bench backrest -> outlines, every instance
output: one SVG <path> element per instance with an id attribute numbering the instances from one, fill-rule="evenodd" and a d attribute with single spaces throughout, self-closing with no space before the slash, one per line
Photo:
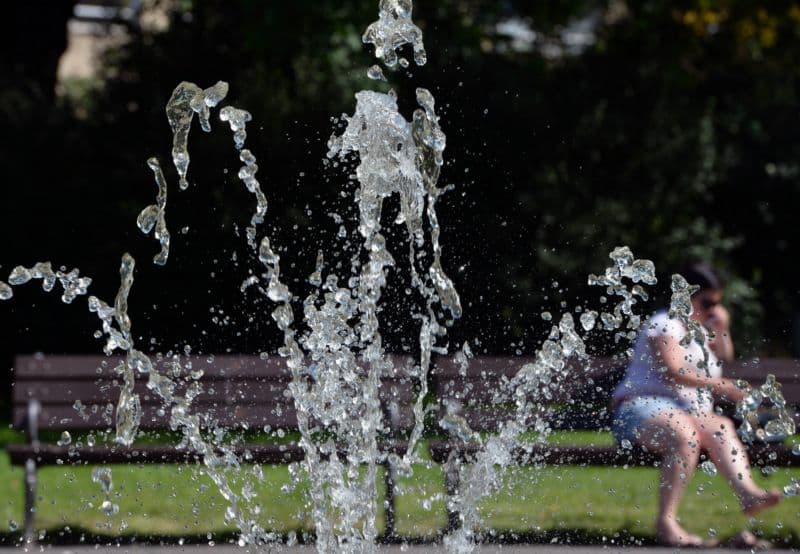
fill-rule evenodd
<path id="1" fill-rule="evenodd" d="M 454 410 L 465 418 L 473 430 L 482 431 L 496 430 L 499 424 L 508 419 L 514 408 L 511 402 L 495 403 L 497 393 L 505 390 L 504 383 L 515 375 L 526 364 L 534 362 L 531 357 L 491 356 L 482 356 L 471 359 L 465 370 L 454 359 L 439 359 L 433 371 L 436 395 L 441 400 L 443 411 Z M 594 410 L 603 410 L 607 404 L 609 386 L 616 383 L 623 368 L 620 361 L 609 358 L 597 358 L 587 365 L 570 362 L 566 371 L 575 377 L 565 381 L 552 382 L 540 390 L 539 404 L 553 406 L 553 413 L 567 414 L 590 413 Z"/>
<path id="2" fill-rule="evenodd" d="M 761 385 L 769 373 L 775 375 L 777 382 L 781 384 L 784 397 L 790 406 L 800 407 L 800 359 L 782 358 L 762 358 L 749 360 L 738 360 L 731 364 L 724 366 L 724 373 L 726 377 L 743 379 L 754 385 Z"/>
<path id="3" fill-rule="evenodd" d="M 112 429 L 121 378 L 114 369 L 122 359 L 113 357 L 77 355 L 25 355 L 16 357 L 13 398 L 13 425 L 19 429 L 26 429 L 29 399 L 37 399 L 41 405 L 39 428 L 45 430 Z M 276 356 L 263 360 L 255 356 L 194 356 L 181 358 L 184 369 L 187 360 L 191 362 L 191 371 L 203 371 L 198 380 L 204 391 L 193 402 L 197 412 L 209 413 L 221 424 L 229 427 L 246 425 L 250 429 L 273 429 L 295 430 L 297 425 L 294 404 L 286 389 L 291 379 L 283 359 Z M 394 357 L 395 375 L 382 378 L 380 393 L 382 408 L 393 433 L 409 430 L 413 424 L 413 384 L 405 372 L 396 370 L 411 362 L 409 358 Z M 168 427 L 169 414 L 163 411 L 160 399 L 146 387 L 147 376 L 137 376 L 135 391 L 139 394 L 142 407 L 141 427 L 145 429 L 164 429 Z M 173 379 L 180 383 L 177 392 L 183 392 L 192 380 L 185 369 L 177 374 L 187 378 Z M 173 371 L 169 359 L 156 362 L 157 369 L 165 374 Z"/>
<path id="4" fill-rule="evenodd" d="M 442 403 L 442 411 L 453 409 L 467 420 L 472 429 L 479 431 L 494 431 L 502 422 L 507 420 L 513 409 L 512 404 L 494 403 L 495 395 L 503 389 L 503 382 L 512 377 L 526 364 L 534 361 L 528 357 L 481 356 L 471 360 L 465 371 L 452 359 L 439 359 L 434 370 L 435 393 Z M 610 425 L 609 403 L 612 392 L 625 373 L 626 360 L 610 358 L 595 358 L 588 365 L 571 362 L 567 370 L 567 378 L 550 384 L 539 391 L 538 404 L 549 406 L 549 420 L 553 428 L 598 429 Z M 789 405 L 800 406 L 800 360 L 788 359 L 739 360 L 724 367 L 724 374 L 729 377 L 744 379 L 755 385 L 763 383 L 767 374 L 774 374 Z"/>
<path id="5" fill-rule="evenodd" d="M 29 399 L 35 398 L 42 404 L 39 429 L 68 430 L 112 428 L 121 377 L 113 370 L 121 359 L 112 357 L 73 355 L 28 355 L 16 357 L 13 402 L 13 425 L 20 430 L 26 427 Z M 199 381 L 205 391 L 194 402 L 198 412 L 210 413 L 220 423 L 228 427 L 245 425 L 252 429 L 296 429 L 296 411 L 286 389 L 290 379 L 283 358 L 272 357 L 262 360 L 254 356 L 228 356 L 190 357 L 192 371 L 203 371 Z M 493 431 L 509 416 L 513 407 L 508 403 L 494 403 L 495 394 L 502 389 L 504 380 L 512 378 L 532 358 L 483 356 L 471 360 L 465 371 L 451 358 L 439 358 L 432 370 L 433 391 L 443 407 L 457 410 L 476 431 Z M 551 406 L 553 427 L 580 428 L 600 428 L 609 424 L 608 402 L 611 393 L 624 372 L 624 362 L 610 358 L 596 358 L 587 366 L 573 363 L 568 369 L 569 378 L 543 388 L 539 404 Z M 789 405 L 800 406 L 800 360 L 788 359 L 741 360 L 725 367 L 725 375 L 760 384 L 768 373 L 775 374 Z M 382 378 L 380 395 L 383 411 L 393 433 L 408 431 L 413 424 L 412 405 L 415 387 L 404 371 L 398 370 L 395 375 Z M 162 429 L 167 427 L 169 414 L 161 410 L 162 404 L 146 386 L 146 377 L 138 376 L 136 385 L 142 404 L 142 429 Z M 393 357 L 395 369 L 411 363 L 409 358 Z M 170 371 L 167 360 L 156 363 L 160 371 Z M 76 410 L 76 400 L 83 406 Z"/>

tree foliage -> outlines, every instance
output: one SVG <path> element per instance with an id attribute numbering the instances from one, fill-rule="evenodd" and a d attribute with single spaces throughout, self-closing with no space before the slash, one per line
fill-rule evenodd
<path id="1" fill-rule="evenodd" d="M 745 350 L 775 353 L 789 352 L 792 318 L 798 310 L 795 219 L 798 202 L 800 7 L 796 2 L 621 0 L 535 3 L 524 1 L 454 0 L 416 3 L 415 19 L 424 30 L 429 64 L 389 74 L 390 85 L 368 81 L 364 70 L 375 61 L 359 35 L 377 13 L 375 1 L 264 2 L 256 0 L 207 0 L 165 3 L 170 24 L 163 30 L 146 30 L 106 54 L 101 72 L 82 95 L 55 100 L 24 91 L 36 72 L 15 72 L 0 98 L 8 139 L 0 158 L 7 196 L 2 208 L 3 270 L 43 259 L 78 267 L 96 278 L 95 292 L 106 299 L 114 295 L 118 257 L 129 248 L 140 262 L 133 294 L 134 329 L 157 350 L 181 349 L 188 343 L 207 351 L 261 351 L 277 345 L 266 303 L 238 290 L 253 264 L 240 235 L 250 215 L 250 197 L 235 177 L 238 166 L 229 134 L 220 127 L 208 137 L 192 130 L 189 192 L 170 191 L 167 216 L 175 237 L 171 263 L 163 270 L 149 264 L 157 247 L 134 228 L 135 216 L 156 194 L 145 160 L 155 153 L 167 166 L 171 136 L 162 109 L 176 83 L 186 79 L 207 87 L 221 78 L 231 84 L 230 102 L 253 112 L 247 143 L 259 158 L 259 174 L 270 202 L 267 231 L 275 235 L 297 287 L 312 270 L 317 247 L 327 251 L 332 267 L 349 257 L 335 254 L 337 225 L 329 214 L 353 217 L 348 170 L 325 162 L 326 141 L 337 124 L 330 118 L 353 111 L 355 90 L 396 88 L 404 112 L 411 116 L 414 87 L 423 86 L 434 92 L 448 139 L 442 182 L 456 185 L 440 207 L 446 265 L 464 296 L 465 318 L 452 329 L 453 342 L 471 341 L 477 351 L 532 352 L 549 326 L 538 314 L 580 304 L 597 304 L 597 292 L 587 291 L 585 275 L 602 269 L 613 246 L 627 244 L 638 256 L 653 259 L 663 276 L 691 257 L 712 260 L 729 276 L 737 336 Z M 88 336 L 92 320 L 79 308 L 64 309 L 30 291 L 23 291 L 1 319 L 9 350 L 87 350 L 96 346 Z M 407 314 L 401 280 L 395 279 L 384 316 L 393 328 L 390 348 L 409 347 L 417 339 L 397 314 Z M 497 24 L 514 20 L 535 33 L 536 41 L 521 46 Z M 570 33 L 587 28 L 592 39 L 579 48 L 570 44 Z M 28 303 L 51 306 L 52 316 L 29 310 Z"/>

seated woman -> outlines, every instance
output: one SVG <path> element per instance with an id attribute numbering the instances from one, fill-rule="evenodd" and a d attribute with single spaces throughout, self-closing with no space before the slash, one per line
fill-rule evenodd
<path id="1" fill-rule="evenodd" d="M 698 546 L 703 544 L 701 537 L 688 533 L 678 522 L 678 508 L 682 495 L 697 465 L 701 451 L 705 451 L 737 495 L 745 514 L 752 515 L 779 502 L 782 496 L 779 490 L 765 491 L 754 482 L 745 449 L 737 435 L 733 421 L 714 412 L 714 397 L 738 402 L 745 394 L 729 379 L 723 378 L 721 363 L 733 360 L 734 350 L 729 331 L 729 313 L 722 305 L 723 285 L 716 273 L 707 264 L 694 264 L 679 272 L 690 284 L 700 286 L 692 298 L 692 318 L 713 333 L 713 341 L 706 334 L 705 347 L 708 354 L 708 371 L 697 366 L 704 358 L 703 347 L 694 341 L 686 348 L 679 343 L 688 331 L 681 321 L 669 318 L 666 311 L 656 312 L 640 331 L 626 374 L 614 392 L 612 401 L 614 416 L 613 432 L 618 442 L 629 441 L 661 456 L 660 496 L 656 528 L 659 541 L 669 546 Z"/>

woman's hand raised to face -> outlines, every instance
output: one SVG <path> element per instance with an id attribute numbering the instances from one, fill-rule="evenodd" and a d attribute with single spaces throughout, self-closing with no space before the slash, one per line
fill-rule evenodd
<path id="1" fill-rule="evenodd" d="M 717 304 L 707 310 L 707 316 L 703 322 L 705 327 L 716 334 L 727 334 L 730 329 L 730 314 L 726 308 L 721 304 Z"/>
<path id="2" fill-rule="evenodd" d="M 721 304 L 717 304 L 707 309 L 704 315 L 703 324 L 714 335 L 709 345 L 719 359 L 725 362 L 730 362 L 734 359 L 735 353 L 730 331 L 731 317 L 727 309 Z"/>

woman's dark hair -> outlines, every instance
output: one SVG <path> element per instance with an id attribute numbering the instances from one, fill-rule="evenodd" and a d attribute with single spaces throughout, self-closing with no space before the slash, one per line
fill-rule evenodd
<path id="1" fill-rule="evenodd" d="M 682 268 L 677 272 L 684 277 L 689 284 L 698 286 L 700 290 L 709 289 L 719 290 L 723 289 L 725 284 L 723 280 L 710 264 L 704 262 L 690 263 Z"/>

